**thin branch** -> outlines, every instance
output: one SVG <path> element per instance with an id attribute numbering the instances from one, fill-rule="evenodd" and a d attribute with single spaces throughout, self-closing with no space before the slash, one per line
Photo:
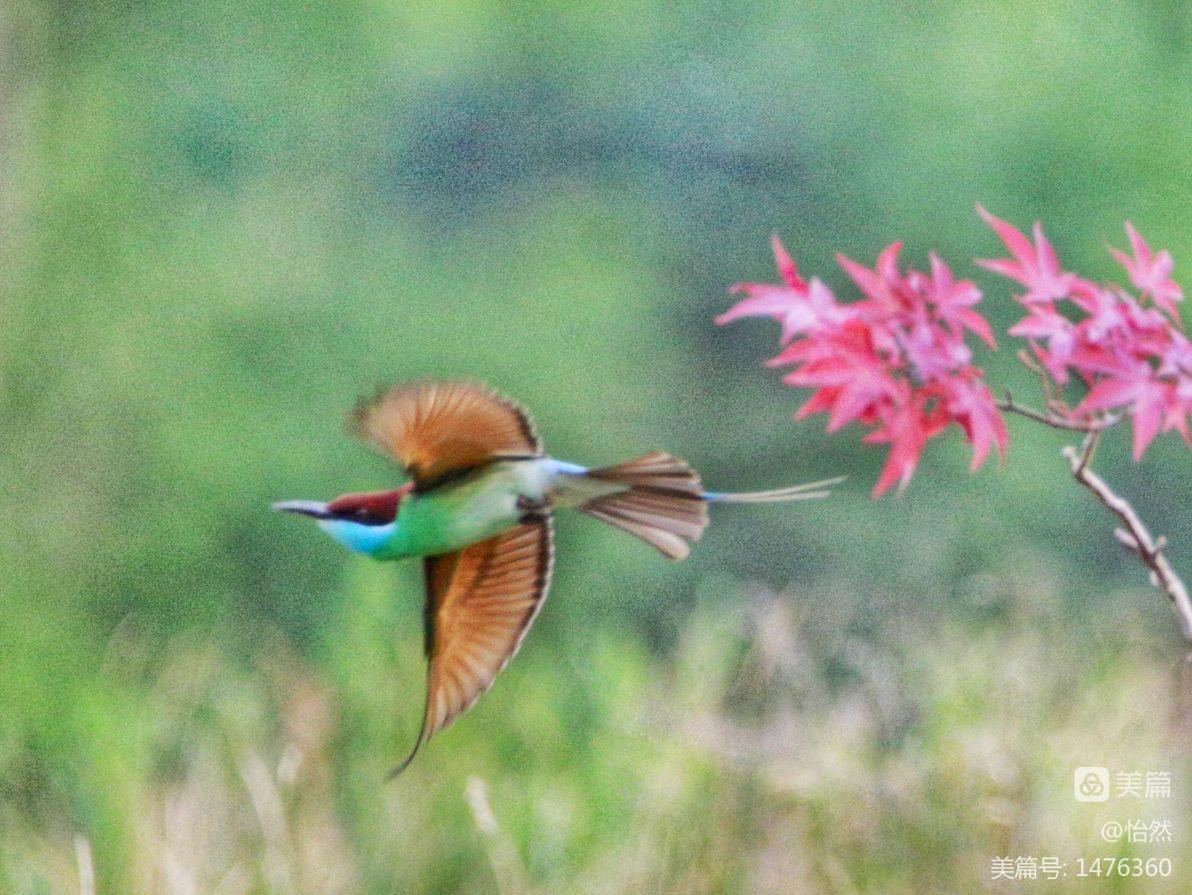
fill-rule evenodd
<path id="1" fill-rule="evenodd" d="M 1089 469 L 1094 454 L 1101 434 L 1095 430 L 1087 434 L 1083 440 L 1076 465 L 1073 470 L 1074 475 L 1079 476 Z"/>
<path id="2" fill-rule="evenodd" d="M 1115 537 L 1136 555 L 1149 570 L 1151 583 L 1171 600 L 1185 638 L 1192 643 L 1192 605 L 1187 588 L 1171 565 L 1163 551 L 1166 544 L 1165 538 L 1154 538 L 1131 504 L 1113 491 L 1101 477 L 1090 468 L 1089 464 L 1099 436 L 1096 430 L 1087 435 L 1081 447 L 1068 446 L 1063 449 L 1064 456 L 1068 459 L 1072 473 L 1078 482 L 1093 492 L 1098 499 L 1121 520 L 1123 526 L 1115 531 Z"/>
<path id="3" fill-rule="evenodd" d="M 1103 431 L 1121 420 L 1119 415 L 1107 415 L 1094 420 L 1083 421 L 1071 419 L 1052 410 L 1042 411 L 1017 403 L 1007 389 L 1004 399 L 997 402 L 997 406 L 1003 411 L 1017 414 L 1058 429 L 1089 433 Z"/>
<path id="4" fill-rule="evenodd" d="M 1046 370 L 1028 350 L 1022 348 L 1017 355 L 1019 361 L 1039 378 L 1045 401 L 1045 406 L 1052 410 L 1057 404 L 1063 404 L 1057 384 Z"/>
<path id="5" fill-rule="evenodd" d="M 1123 419 L 1121 413 L 1105 413 L 1093 419 L 1080 421 L 1072 419 L 1072 409 L 1064 399 L 1061 386 L 1055 381 L 1045 367 L 1027 349 L 1021 349 L 1016 356 L 1024 366 L 1038 377 L 1044 399 L 1044 410 L 1039 410 L 1016 403 L 1008 389 L 1004 401 L 998 403 L 999 408 L 1005 411 L 1015 413 L 1056 428 L 1072 431 L 1088 432 L 1105 430 Z"/>

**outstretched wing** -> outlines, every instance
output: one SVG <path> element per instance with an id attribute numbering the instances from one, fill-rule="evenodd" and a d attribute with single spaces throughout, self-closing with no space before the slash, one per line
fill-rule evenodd
<path id="1" fill-rule="evenodd" d="M 407 758 L 394 770 L 395 776 L 409 764 L 421 745 L 474 703 L 516 652 L 548 591 L 553 563 L 553 531 L 550 517 L 515 528 L 452 553 L 426 558 L 426 647 L 429 660 L 425 713 L 419 738 Z"/>
<path id="2" fill-rule="evenodd" d="M 350 428 L 360 437 L 371 442 L 400 461 L 420 489 L 436 480 L 504 456 L 539 456 L 543 449 L 531 420 L 520 407 L 483 384 L 463 381 L 424 381 L 396 385 L 357 405 L 349 420 Z"/>

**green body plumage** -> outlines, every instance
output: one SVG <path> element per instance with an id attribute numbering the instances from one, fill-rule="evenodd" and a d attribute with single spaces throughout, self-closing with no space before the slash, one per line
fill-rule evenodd
<path id="1" fill-rule="evenodd" d="M 456 482 L 441 486 L 423 494 L 413 493 L 403 500 L 393 535 L 376 554 L 377 558 L 390 559 L 446 553 L 495 535 L 517 524 L 524 511 L 518 508 L 519 498 L 541 500 L 545 493 L 546 476 L 541 473 L 542 460 L 497 463 L 472 473 Z"/>
<path id="2" fill-rule="evenodd" d="M 526 506 L 549 499 L 552 506 L 573 506 L 599 495 L 622 490 L 624 486 L 585 479 L 585 468 L 546 457 L 495 462 L 455 480 L 420 493 L 415 491 L 403 498 L 395 521 L 387 525 L 362 525 L 345 519 L 329 519 L 319 522 L 326 532 L 349 548 L 383 560 L 444 554 L 488 538 L 516 526 L 527 513 Z"/>

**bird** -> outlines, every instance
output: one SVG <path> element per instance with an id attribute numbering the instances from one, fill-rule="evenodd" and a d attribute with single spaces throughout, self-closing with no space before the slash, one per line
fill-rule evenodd
<path id="1" fill-rule="evenodd" d="M 274 503 L 273 510 L 312 517 L 326 534 L 350 550 L 381 560 L 422 559 L 425 586 L 424 637 L 427 671 L 423 720 L 416 742 L 390 776 L 402 773 L 425 743 L 470 708 L 514 656 L 547 596 L 554 563 L 553 512 L 572 508 L 636 536 L 672 560 L 684 559 L 709 523 L 709 504 L 778 502 L 825 497 L 839 478 L 766 491 L 730 493 L 704 491 L 699 474 L 685 462 L 659 450 L 617 464 L 590 468 L 547 455 L 530 415 L 512 400 L 479 381 L 425 379 L 388 386 L 356 404 L 348 418 L 348 430 L 400 463 L 409 481 L 389 491 L 347 493 L 329 501 L 287 500 Z"/>

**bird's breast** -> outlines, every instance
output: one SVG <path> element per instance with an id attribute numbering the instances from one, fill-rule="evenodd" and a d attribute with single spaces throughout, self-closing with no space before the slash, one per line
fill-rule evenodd
<path id="1" fill-rule="evenodd" d="M 521 496 L 540 501 L 546 495 L 550 480 L 549 471 L 538 468 L 536 460 L 496 462 L 460 480 L 402 500 L 397 519 L 399 533 L 394 542 L 394 556 L 434 555 L 454 551 L 507 530 L 518 524 L 524 511 L 517 505 Z"/>

